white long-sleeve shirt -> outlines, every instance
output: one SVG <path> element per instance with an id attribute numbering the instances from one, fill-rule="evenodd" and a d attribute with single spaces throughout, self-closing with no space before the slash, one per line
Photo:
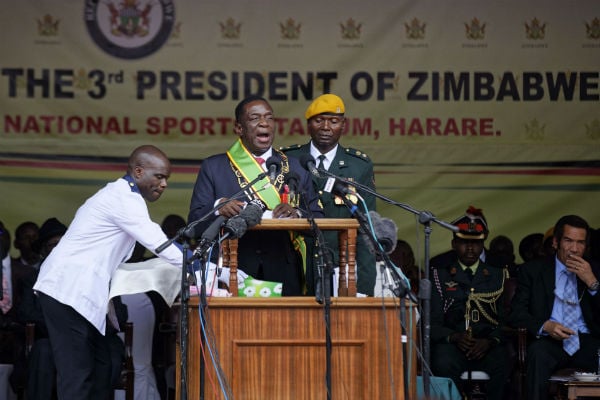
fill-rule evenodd
<path id="1" fill-rule="evenodd" d="M 138 192 L 135 185 L 122 178 L 108 184 L 85 202 L 78 210 L 66 233 L 42 265 L 34 290 L 41 292 L 64 304 L 71 306 L 98 329 L 100 333 L 105 333 L 109 296 L 109 287 L 112 274 L 120 264 L 131 256 L 136 240 L 151 251 L 167 240 L 160 226 L 150 219 L 146 202 Z M 173 265 L 181 267 L 182 253 L 175 245 L 171 245 L 158 255 Z"/>

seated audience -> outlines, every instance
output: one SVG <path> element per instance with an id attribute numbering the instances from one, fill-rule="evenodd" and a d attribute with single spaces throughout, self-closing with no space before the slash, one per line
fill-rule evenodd
<path id="1" fill-rule="evenodd" d="M 512 276 L 516 271 L 514 248 L 512 241 L 507 237 L 503 235 L 499 235 L 490 240 L 489 251 L 486 259 L 486 263 L 499 268 L 506 268 Z"/>

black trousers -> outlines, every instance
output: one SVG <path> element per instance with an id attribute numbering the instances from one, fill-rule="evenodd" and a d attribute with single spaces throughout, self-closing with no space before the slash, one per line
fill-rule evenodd
<path id="1" fill-rule="evenodd" d="M 491 400 L 498 400 L 503 399 L 504 386 L 506 381 L 508 372 L 507 363 L 507 349 L 505 345 L 498 345 L 494 347 L 480 360 L 468 360 L 462 351 L 455 344 L 439 343 L 432 346 L 432 353 L 431 364 L 432 372 L 437 376 L 451 378 L 459 389 L 463 391 L 463 383 L 460 378 L 461 374 L 470 368 L 473 371 L 484 371 L 490 376 L 490 380 L 486 387 L 487 398 Z"/>
<path id="2" fill-rule="evenodd" d="M 598 367 L 598 358 L 597 353 L 600 348 L 600 338 L 595 338 L 588 334 L 579 334 L 580 342 L 580 349 L 570 357 L 563 349 L 562 341 L 552 339 L 548 337 L 542 337 L 530 344 L 527 350 L 526 368 L 527 372 L 526 380 L 527 386 L 527 398 L 532 400 L 539 399 L 547 399 L 549 383 L 548 381 L 554 371 L 559 369 L 568 368 L 576 368 L 581 371 L 592 372 L 596 372 Z"/>
<path id="3" fill-rule="evenodd" d="M 40 292 L 40 302 L 47 327 L 51 346 L 57 372 L 57 390 L 59 400 L 106 400 L 110 393 L 111 387 L 111 357 L 109 339 L 103 335 L 88 321 L 71 307 L 63 304 Z"/>

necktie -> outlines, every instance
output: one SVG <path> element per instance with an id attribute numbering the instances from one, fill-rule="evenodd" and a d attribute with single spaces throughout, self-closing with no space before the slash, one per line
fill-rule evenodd
<path id="1" fill-rule="evenodd" d="M 318 156 L 319 160 L 318 169 L 325 169 L 324 166 L 324 161 L 326 158 L 326 156 L 322 154 Z"/>
<path id="2" fill-rule="evenodd" d="M 563 324 L 576 332 L 574 335 L 563 341 L 563 348 L 569 355 L 573 355 L 579 348 L 579 338 L 577 332 L 578 329 L 577 324 L 577 306 L 578 302 L 577 295 L 576 277 L 571 273 L 567 273 L 566 276 L 567 277 L 563 293 Z"/>
<path id="3" fill-rule="evenodd" d="M 472 281 L 473 277 L 474 274 L 472 269 L 470 268 L 472 267 L 466 267 L 465 272 L 470 281 Z"/>
<path id="4" fill-rule="evenodd" d="M 265 160 L 263 158 L 259 157 L 255 157 L 255 159 L 260 166 L 265 163 Z"/>

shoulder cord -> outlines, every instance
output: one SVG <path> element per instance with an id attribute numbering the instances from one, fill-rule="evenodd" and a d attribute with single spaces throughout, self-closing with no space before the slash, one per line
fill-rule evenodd
<path id="1" fill-rule="evenodd" d="M 435 269 L 433 271 L 434 280 L 436 289 L 437 289 L 440 296 L 443 300 L 443 313 L 445 314 L 452 305 L 454 303 L 454 299 L 448 299 L 444 296 L 439 278 L 438 271 L 439 270 Z"/>
<path id="2" fill-rule="evenodd" d="M 497 315 L 496 303 L 502 294 L 504 288 L 504 284 L 507 277 L 507 272 L 504 270 L 501 287 L 497 290 L 493 292 L 474 293 L 473 288 L 468 296 L 466 307 L 465 320 L 470 321 L 471 310 L 474 304 L 475 308 L 491 323 L 498 326 L 499 322 L 486 312 L 482 303 L 489 304 L 494 313 Z"/>

